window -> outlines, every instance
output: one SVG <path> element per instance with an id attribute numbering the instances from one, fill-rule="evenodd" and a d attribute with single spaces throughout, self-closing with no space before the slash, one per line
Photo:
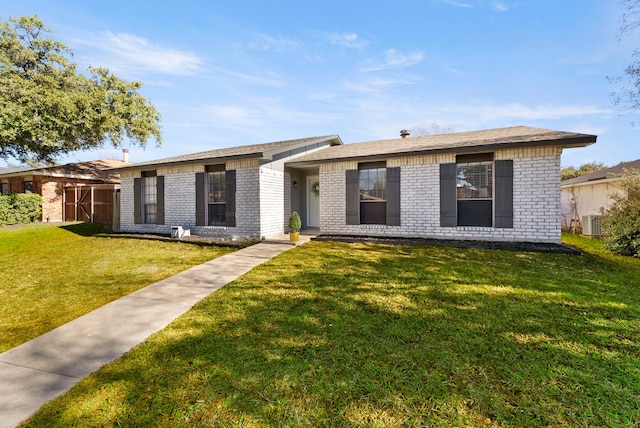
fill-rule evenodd
<path id="1" fill-rule="evenodd" d="M 24 181 L 24 193 L 33 193 L 33 182 L 31 181 Z"/>
<path id="2" fill-rule="evenodd" d="M 346 188 L 346 202 L 345 223 L 349 225 L 370 224 L 380 224 L 390 226 L 401 226 L 401 218 L 400 193 L 401 189 L 400 182 L 401 168 L 397 167 L 386 168 L 386 162 L 361 163 L 357 170 L 346 170 L 345 180 Z"/>
<path id="3" fill-rule="evenodd" d="M 225 171 L 214 171 L 207 173 L 208 177 L 208 224 L 212 226 L 226 226 L 226 196 L 225 175 Z"/>
<path id="4" fill-rule="evenodd" d="M 481 154 L 479 155 L 462 155 L 457 157 L 456 168 L 457 219 L 457 226 L 470 226 L 489 227 L 493 226 L 493 154 Z"/>
<path id="5" fill-rule="evenodd" d="M 493 163 L 489 161 L 479 162 L 457 163 L 457 200 L 480 199 L 491 199 L 493 191 Z"/>
<path id="6" fill-rule="evenodd" d="M 164 193 L 164 176 L 158 176 L 155 171 L 142 171 L 140 178 L 134 178 L 134 211 L 134 224 L 156 224 L 161 225 L 165 224 Z"/>
<path id="7" fill-rule="evenodd" d="M 386 167 L 385 163 L 371 163 L 369 164 L 360 164 L 358 176 L 359 182 L 360 208 L 360 224 L 386 224 L 387 179 L 386 178 Z"/>
<path id="8" fill-rule="evenodd" d="M 7 182 L 2 182 L 0 185 L 0 193 L 5 195 L 9 194 L 9 183 Z"/>
<path id="9" fill-rule="evenodd" d="M 440 227 L 470 226 L 504 228 L 513 228 L 514 217 L 513 202 L 513 183 L 514 171 L 513 160 L 493 160 L 493 154 L 477 154 L 473 155 L 460 155 L 456 157 L 456 163 L 440 164 Z"/>
<path id="10" fill-rule="evenodd" d="M 157 182 L 155 174 L 154 176 L 150 176 L 144 177 L 143 188 L 144 186 L 144 223 L 149 224 L 157 224 Z"/>
<path id="11" fill-rule="evenodd" d="M 236 170 L 225 170 L 225 164 L 206 166 L 205 172 L 196 173 L 195 179 L 196 189 L 196 226 L 217 226 L 236 227 L 235 199 L 236 189 Z"/>

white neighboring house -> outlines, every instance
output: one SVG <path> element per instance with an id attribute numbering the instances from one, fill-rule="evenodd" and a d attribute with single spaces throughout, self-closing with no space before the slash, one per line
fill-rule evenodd
<path id="1" fill-rule="evenodd" d="M 611 195 L 619 193 L 620 189 L 616 186 L 616 182 L 625 170 L 640 169 L 640 159 L 634 161 L 621 163 L 613 167 L 580 176 L 575 178 L 562 181 L 561 185 L 562 229 L 580 231 L 584 234 L 591 235 L 602 235 L 602 230 L 599 220 L 603 210 L 612 203 Z"/>
<path id="2" fill-rule="evenodd" d="M 337 135 L 229 148 L 141 163 L 115 169 L 121 176 L 121 209 L 120 230 L 127 232 L 168 234 L 179 225 L 194 235 L 267 237 L 286 233 L 289 214 L 294 210 L 301 214 L 303 228 L 319 234 L 560 243 L 560 156 L 564 148 L 583 147 L 595 143 L 597 136 L 518 126 L 497 129 L 368 142 L 344 145 Z"/>

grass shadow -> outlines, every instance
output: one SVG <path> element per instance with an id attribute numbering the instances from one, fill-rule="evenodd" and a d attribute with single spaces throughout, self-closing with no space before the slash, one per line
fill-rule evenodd
<path id="1" fill-rule="evenodd" d="M 108 232 L 107 228 L 103 225 L 85 222 L 81 223 L 76 223 L 60 226 L 60 228 L 80 236 L 89 237 L 104 234 Z"/>
<path id="2" fill-rule="evenodd" d="M 32 423 L 33 427 L 57 417 L 61 424 L 104 425 L 122 423 L 138 426 L 438 426 L 632 426 L 640 417 L 640 332 L 637 290 L 626 280 L 639 271 L 620 271 L 612 264 L 595 287 L 591 281 L 597 273 L 587 259 L 555 254 L 529 254 L 434 247 L 406 247 L 312 243 L 287 252 L 250 272 L 203 301 L 161 333 L 81 383 L 59 403 L 46 406 Z"/>

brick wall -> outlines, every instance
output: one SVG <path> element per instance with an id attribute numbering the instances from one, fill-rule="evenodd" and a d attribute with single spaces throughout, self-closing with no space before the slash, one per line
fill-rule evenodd
<path id="1" fill-rule="evenodd" d="M 260 230 L 261 236 L 270 236 L 279 235 L 284 233 L 284 224 L 283 220 L 285 216 L 285 188 L 284 183 L 285 175 L 283 171 L 260 167 Z"/>
<path id="2" fill-rule="evenodd" d="M 124 232 L 143 233 L 170 234 L 172 226 L 181 226 L 185 229 L 189 229 L 194 234 L 205 236 L 241 236 L 260 237 L 259 204 L 259 190 L 258 179 L 259 164 L 257 160 L 227 162 L 226 170 L 236 169 L 236 227 L 212 226 L 196 226 L 196 214 L 195 181 L 196 173 L 205 171 L 205 165 L 192 165 L 180 167 L 160 168 L 156 170 L 158 176 L 164 176 L 165 190 L 165 225 L 143 224 L 134 224 L 134 203 L 140 203 L 134 201 L 133 188 L 133 179 L 141 176 L 139 172 L 128 171 L 121 174 L 122 185 L 121 194 L 121 217 L 120 230 Z"/>
<path id="3" fill-rule="evenodd" d="M 65 182 L 63 179 L 49 178 L 44 179 L 38 179 L 38 185 L 43 200 L 42 207 L 42 221 L 59 222 L 63 221 L 64 217 L 63 210 L 63 195 Z"/>
<path id="4" fill-rule="evenodd" d="M 346 198 L 345 170 L 357 168 L 357 162 L 344 162 L 321 165 L 320 178 L 324 190 L 320 196 L 321 212 L 320 217 L 322 233 L 356 235 L 422 237 L 429 238 L 465 239 L 544 242 L 560 243 L 560 163 L 561 147 L 501 150 L 495 153 L 495 160 L 514 160 L 514 228 L 468 227 L 440 227 L 439 210 L 439 164 L 455 162 L 455 154 L 408 157 L 389 159 L 387 167 L 401 167 L 401 226 L 371 225 L 345 225 Z"/>

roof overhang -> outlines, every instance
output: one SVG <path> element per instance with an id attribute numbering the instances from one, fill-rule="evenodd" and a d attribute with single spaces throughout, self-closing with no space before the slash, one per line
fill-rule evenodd
<path id="1" fill-rule="evenodd" d="M 564 148 L 570 148 L 585 147 L 595 143 L 597 137 L 593 135 L 579 134 L 575 137 L 560 139 L 550 139 L 531 141 L 527 141 L 497 142 L 493 141 L 470 146 L 440 147 L 421 149 L 398 150 L 398 151 L 369 155 L 337 156 L 332 158 L 305 160 L 293 160 L 286 163 L 286 167 L 296 167 L 300 168 L 318 166 L 321 164 L 348 161 L 381 161 L 386 159 L 411 156 L 434 155 L 446 153 L 465 154 L 484 153 L 498 150 L 530 148 L 557 146 Z"/>
<path id="2" fill-rule="evenodd" d="M 39 176 L 43 177 L 62 178 L 72 179 L 93 180 L 112 181 L 117 182 L 118 180 L 113 178 L 103 177 L 99 177 L 91 175 L 66 174 L 62 173 L 54 173 L 37 170 L 24 170 L 20 172 L 15 172 L 3 174 L 0 174 L 0 178 L 30 177 Z"/>
<path id="3" fill-rule="evenodd" d="M 620 177 L 613 177 L 611 178 L 604 178 L 593 180 L 574 183 L 569 183 L 561 184 L 561 189 L 566 189 L 570 188 L 581 187 L 591 185 L 605 184 L 615 182 L 620 180 Z"/>
<path id="4" fill-rule="evenodd" d="M 330 146 L 343 145 L 342 141 L 338 135 L 334 136 L 314 139 L 271 150 L 251 152 L 239 155 L 217 156 L 206 156 L 199 158 L 180 160 L 171 160 L 171 159 L 137 163 L 129 166 L 110 168 L 107 171 L 118 173 L 126 171 L 147 170 L 155 169 L 159 167 L 172 167 L 199 164 L 221 164 L 230 161 L 234 161 L 250 159 L 256 159 L 262 161 L 271 161 L 275 155 L 307 146 L 324 142 L 328 142 Z"/>

